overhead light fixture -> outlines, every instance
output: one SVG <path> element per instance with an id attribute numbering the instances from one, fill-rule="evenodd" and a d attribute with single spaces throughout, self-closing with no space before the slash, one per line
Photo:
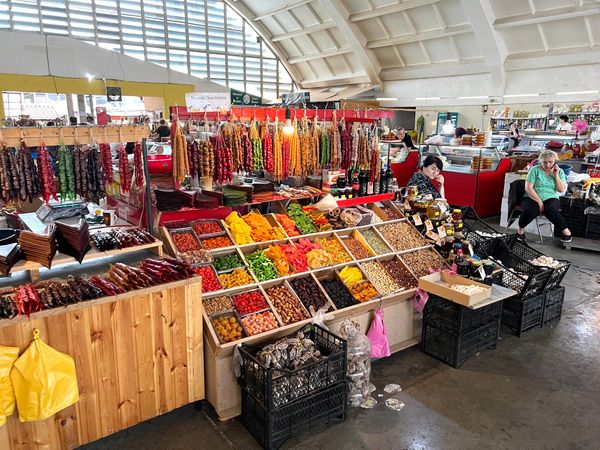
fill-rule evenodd
<path id="1" fill-rule="evenodd" d="M 439 97 L 418 97 L 414 99 L 416 100 L 419 101 L 436 100 L 438 100 L 441 98 Z"/>
<path id="2" fill-rule="evenodd" d="M 93 80 L 95 76 L 91 74 L 87 73 L 86 74 L 85 76 L 87 77 L 88 81 L 92 81 Z"/>
<path id="3" fill-rule="evenodd" d="M 459 96 L 458 99 L 486 99 L 490 96 Z"/>
<path id="4" fill-rule="evenodd" d="M 556 95 L 571 95 L 588 94 L 592 94 L 600 92 L 597 90 L 587 90 L 586 91 L 582 91 L 562 92 L 557 92 Z"/>
<path id="5" fill-rule="evenodd" d="M 398 99 L 399 98 L 385 97 L 378 97 L 380 98 L 375 98 L 376 101 L 397 101 Z"/>
<path id="6" fill-rule="evenodd" d="M 289 108 L 286 108 L 285 115 L 285 121 L 283 129 L 284 134 L 289 135 L 293 133 L 294 129 L 291 120 L 291 112 Z"/>
<path id="7" fill-rule="evenodd" d="M 541 94 L 536 93 L 533 93 L 529 94 L 511 94 L 503 95 L 504 98 L 508 98 L 525 97 L 534 96 L 538 96 Z"/>

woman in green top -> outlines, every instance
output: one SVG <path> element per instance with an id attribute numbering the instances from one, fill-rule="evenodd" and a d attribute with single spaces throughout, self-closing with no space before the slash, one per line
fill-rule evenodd
<path id="1" fill-rule="evenodd" d="M 533 167 L 529 172 L 526 179 L 525 188 L 526 193 L 521 204 L 522 212 L 519 218 L 519 224 L 518 234 L 524 238 L 524 228 L 539 215 L 545 215 L 552 224 L 558 229 L 562 231 L 562 242 L 570 242 L 572 239 L 570 230 L 567 228 L 566 223 L 559 210 L 560 206 L 559 197 L 559 193 L 565 192 L 567 187 L 566 178 L 562 169 L 560 169 L 557 163 L 558 158 L 556 153 L 550 150 L 545 150 L 538 156 L 539 165 Z"/>

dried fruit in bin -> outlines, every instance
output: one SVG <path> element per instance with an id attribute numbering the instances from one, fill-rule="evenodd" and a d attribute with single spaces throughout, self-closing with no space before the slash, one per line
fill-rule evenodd
<path id="1" fill-rule="evenodd" d="M 285 244 L 280 246 L 281 247 L 286 259 L 294 269 L 294 272 L 299 273 L 304 272 L 308 270 L 308 263 L 305 254 L 296 246 L 292 244 Z"/>
<path id="2" fill-rule="evenodd" d="M 240 294 L 233 297 L 233 301 L 236 309 L 241 316 L 243 316 L 259 311 L 269 308 L 269 307 L 264 297 L 258 290 Z"/>
<path id="3" fill-rule="evenodd" d="M 249 266 L 253 273 L 259 281 L 265 281 L 273 279 L 278 277 L 277 271 L 273 263 L 265 254 L 262 250 L 258 250 L 246 256 L 247 261 Z"/>
<path id="4" fill-rule="evenodd" d="M 407 270 L 401 262 L 396 259 L 385 261 L 380 262 L 384 268 L 397 283 L 403 288 L 412 288 L 417 286 L 417 281 L 413 275 Z"/>
<path id="5" fill-rule="evenodd" d="M 349 287 L 350 291 L 355 298 L 360 302 L 364 302 L 372 299 L 378 296 L 379 293 L 368 280 L 360 283 L 355 284 Z"/>
<path id="6" fill-rule="evenodd" d="M 264 254 L 272 261 L 280 277 L 286 276 L 293 272 L 293 270 L 290 265 L 285 256 L 281 247 L 277 245 L 271 245 L 268 249 L 264 250 Z"/>
<path id="7" fill-rule="evenodd" d="M 246 268 L 238 268 L 229 273 L 223 273 L 218 275 L 220 281 L 223 289 L 228 289 L 234 287 L 246 285 L 254 283 L 254 280 L 249 273 Z"/>
<path id="8" fill-rule="evenodd" d="M 358 267 L 352 266 L 346 266 L 339 271 L 339 275 L 342 280 L 345 284 L 349 286 L 359 282 L 364 279 L 363 275 L 361 271 Z"/>
<path id="9" fill-rule="evenodd" d="M 331 255 L 334 264 L 340 264 L 352 261 L 352 258 L 335 237 L 330 237 L 326 238 L 321 238 L 317 239 L 318 244 Z"/>
<path id="10" fill-rule="evenodd" d="M 201 249 L 197 239 L 193 234 L 189 233 L 172 233 L 171 237 L 178 251 L 183 253 L 184 252 L 192 251 Z"/>
<path id="11" fill-rule="evenodd" d="M 307 277 L 294 279 L 289 282 L 297 296 L 298 296 L 306 308 L 310 311 L 311 306 L 314 312 L 315 312 L 324 306 L 328 301 L 315 280 L 311 276 Z"/>
<path id="12" fill-rule="evenodd" d="M 222 344 L 223 343 L 229 343 L 241 339 L 243 336 L 243 330 L 241 325 L 233 314 L 225 315 L 212 319 L 211 322 Z"/>
<path id="13" fill-rule="evenodd" d="M 303 211 L 301 205 L 293 203 L 288 206 L 287 211 L 288 215 L 295 223 L 298 228 L 302 234 L 307 234 L 314 233 L 317 231 L 309 216 Z"/>
<path id="14" fill-rule="evenodd" d="M 321 284 L 337 308 L 340 309 L 355 305 L 359 302 L 352 296 L 345 285 L 341 281 L 334 279 L 330 280 L 322 280 Z"/>
<path id="15" fill-rule="evenodd" d="M 227 247 L 234 245 L 230 238 L 226 236 L 219 236 L 212 238 L 204 239 L 200 242 L 204 248 L 209 250 Z"/>
<path id="16" fill-rule="evenodd" d="M 274 314 L 270 311 L 254 314 L 242 318 L 242 322 L 247 331 L 250 336 L 255 335 L 278 328 L 277 320 Z"/>
<path id="17" fill-rule="evenodd" d="M 286 233 L 290 237 L 298 236 L 301 234 L 296 225 L 294 221 L 284 214 L 276 214 L 275 216 L 277 221 L 282 227 Z"/>
<path id="18" fill-rule="evenodd" d="M 313 249 L 306 253 L 306 258 L 308 265 L 311 269 L 317 269 L 329 266 L 333 264 L 333 260 L 331 255 L 326 251 L 322 249 Z"/>
<path id="19" fill-rule="evenodd" d="M 254 242 L 252 235 L 252 228 L 242 219 L 237 211 L 234 211 L 228 215 L 225 220 L 233 237 L 237 245 L 242 245 Z"/>
<path id="20" fill-rule="evenodd" d="M 202 291 L 207 292 L 219 290 L 222 288 L 220 282 L 211 266 L 204 266 L 202 267 L 198 267 L 193 269 L 195 273 L 202 277 Z"/>
<path id="21" fill-rule="evenodd" d="M 279 285 L 267 289 L 266 292 L 285 326 L 286 325 L 310 318 L 296 297 L 283 285 Z"/>
<path id="22" fill-rule="evenodd" d="M 217 313 L 225 311 L 233 310 L 234 306 L 232 301 L 229 296 L 218 296 L 220 297 L 207 298 L 203 300 L 203 306 L 205 311 L 207 315 L 211 315 Z"/>
<path id="23" fill-rule="evenodd" d="M 224 271 L 245 266 L 241 258 L 238 254 L 234 253 L 232 254 L 226 255 L 214 258 L 213 265 L 217 271 Z"/>
<path id="24" fill-rule="evenodd" d="M 212 263 L 213 259 L 211 253 L 207 250 L 200 250 L 190 251 L 182 253 L 178 253 L 177 257 L 183 260 L 190 264 L 208 264 Z"/>
<path id="25" fill-rule="evenodd" d="M 278 227 L 272 227 L 266 218 L 260 214 L 252 211 L 244 216 L 243 219 L 252 229 L 251 235 L 254 242 L 262 242 L 266 241 L 283 239 L 286 237 Z"/>
<path id="26" fill-rule="evenodd" d="M 204 235 L 208 234 L 219 233 L 223 231 L 222 227 L 218 222 L 212 221 L 202 221 L 193 225 L 194 231 L 199 235 Z"/>

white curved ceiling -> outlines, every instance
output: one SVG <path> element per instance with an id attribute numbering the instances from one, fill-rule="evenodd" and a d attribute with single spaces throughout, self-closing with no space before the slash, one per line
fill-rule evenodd
<path id="1" fill-rule="evenodd" d="M 485 74 L 490 95 L 502 95 L 512 89 L 510 72 L 583 64 L 600 64 L 600 0 L 299 0 L 283 2 L 275 0 L 228 0 L 229 4 L 246 16 L 271 44 L 300 87 L 335 97 L 350 97 L 366 90 L 387 93 L 391 85 L 398 86 L 398 81 Z"/>

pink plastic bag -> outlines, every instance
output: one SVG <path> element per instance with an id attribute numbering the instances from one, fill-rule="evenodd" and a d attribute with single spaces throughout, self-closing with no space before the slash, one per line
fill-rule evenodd
<path id="1" fill-rule="evenodd" d="M 391 352 L 385 328 L 383 309 L 379 308 L 375 311 L 375 316 L 368 331 L 367 335 L 371 343 L 371 358 L 380 358 L 390 356 Z"/>
<path id="2" fill-rule="evenodd" d="M 415 311 L 420 314 L 423 314 L 424 309 L 426 303 L 428 299 L 428 293 L 425 291 L 421 289 L 417 289 L 415 292 L 413 302 L 413 306 Z"/>

